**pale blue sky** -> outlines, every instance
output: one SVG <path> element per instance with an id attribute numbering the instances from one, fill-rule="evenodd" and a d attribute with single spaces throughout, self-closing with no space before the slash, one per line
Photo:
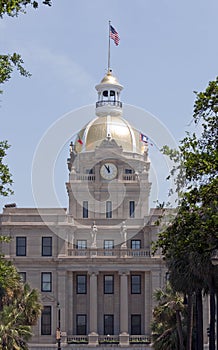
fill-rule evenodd
<path id="1" fill-rule="evenodd" d="M 31 178 L 31 169 L 34 152 L 42 136 L 55 121 L 69 111 L 94 103 L 97 97 L 94 87 L 101 79 L 105 73 L 107 64 L 108 30 L 108 19 L 120 34 L 120 44 L 117 48 L 111 41 L 111 65 L 123 86 L 122 101 L 148 111 L 161 121 L 177 142 L 183 137 L 191 120 L 194 98 L 193 90 L 201 91 L 217 75 L 218 49 L 217 41 L 218 27 L 218 0 L 186 0 L 182 1 L 168 0 L 107 0 L 54 0 L 52 7 L 41 6 L 38 10 L 27 8 L 27 14 L 14 18 L 6 17 L 0 21 L 0 39 L 1 53 L 18 52 L 22 54 L 26 68 L 33 74 L 30 79 L 22 78 L 16 72 L 10 81 L 4 85 L 4 93 L 1 97 L 0 115 L 1 119 L 0 139 L 8 139 L 12 146 L 8 154 L 7 160 L 13 175 L 15 195 L 2 200 L 0 204 L 16 202 L 19 207 L 36 206 L 32 197 Z M 61 151 L 56 168 L 55 181 L 61 205 L 67 206 L 65 183 L 68 177 L 66 162 L 68 155 L 68 144 Z M 146 133 L 147 127 L 144 120 L 136 120 L 136 116 L 127 116 L 128 121 L 141 126 L 141 130 Z M 84 121 L 76 118 L 72 121 L 72 136 L 83 126 Z M 155 158 L 157 150 L 153 149 L 150 156 Z M 87 121 L 95 116 L 87 115 Z M 160 199 L 166 199 L 161 194 Z"/>

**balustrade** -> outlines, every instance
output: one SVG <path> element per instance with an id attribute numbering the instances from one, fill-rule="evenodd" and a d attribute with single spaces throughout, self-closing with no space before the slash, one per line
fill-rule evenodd
<path id="1" fill-rule="evenodd" d="M 129 258 L 137 258 L 135 257 L 143 258 L 147 258 L 151 257 L 150 250 L 146 249 L 103 249 L 99 248 L 81 249 L 73 249 L 69 248 L 68 251 L 68 256 L 76 257 L 81 258 L 87 258 L 87 257 L 91 258 L 95 257 L 116 258 L 120 258 L 124 257 Z"/>

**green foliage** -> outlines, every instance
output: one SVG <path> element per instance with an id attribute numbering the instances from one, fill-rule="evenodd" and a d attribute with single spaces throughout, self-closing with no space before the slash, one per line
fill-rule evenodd
<path id="1" fill-rule="evenodd" d="M 31 331 L 31 326 L 35 325 L 40 314 L 42 306 L 39 300 L 39 294 L 37 290 L 30 288 L 28 284 L 23 284 L 20 279 L 20 277 L 16 269 L 11 263 L 2 257 L 0 259 L 0 344 L 0 348 L 4 350 L 24 350 L 28 349 L 27 342 L 30 338 L 32 334 Z"/>
<path id="2" fill-rule="evenodd" d="M 18 15 L 21 11 L 21 13 L 25 13 L 25 10 L 28 5 L 30 5 L 34 8 L 38 8 L 39 4 L 39 1 L 29 0 L 0 0 L 0 17 L 2 17 L 6 14 L 13 17 Z M 41 2 L 43 4 L 51 6 L 51 0 L 45 0 Z"/>
<path id="3" fill-rule="evenodd" d="M 153 321 L 151 325 L 152 330 L 153 346 L 154 350 L 180 350 L 184 345 L 182 340 L 182 346 L 180 346 L 179 335 L 184 333 L 184 324 L 182 329 L 182 324 L 181 319 L 186 317 L 185 307 L 183 301 L 183 297 L 178 293 L 174 291 L 168 283 L 164 290 L 160 289 L 156 290 L 154 294 L 154 297 L 157 302 L 157 306 L 154 308 L 153 315 Z"/>
<path id="4" fill-rule="evenodd" d="M 216 80 L 209 83 L 204 92 L 196 93 L 196 99 L 194 107 L 193 121 L 197 128 L 196 132 L 190 133 L 186 133 L 186 137 L 180 141 L 180 145 L 178 150 L 172 150 L 166 146 L 163 149 L 164 154 L 168 155 L 174 162 L 174 166 L 171 171 L 169 177 L 174 177 L 176 186 L 176 190 L 179 195 L 178 209 L 177 214 L 169 226 L 162 230 L 157 241 L 154 245 L 154 251 L 161 248 L 168 266 L 170 275 L 170 281 L 173 287 L 176 291 L 185 293 L 191 297 L 196 295 L 203 290 L 206 292 L 210 291 L 212 295 L 217 288 L 216 280 L 218 272 L 211 262 L 211 256 L 214 250 L 218 248 L 218 197 L 217 199 L 218 188 L 218 77 Z M 192 332 L 191 326 L 192 322 L 192 315 L 190 311 L 189 316 L 189 330 L 188 339 L 190 339 Z M 198 339 L 204 338 L 199 334 Z M 214 318 L 209 321 L 213 324 Z"/>
<path id="5" fill-rule="evenodd" d="M 6 155 L 6 153 L 7 149 L 11 146 L 9 146 L 7 141 L 0 141 L 0 195 L 5 196 L 6 196 L 13 193 L 13 192 L 10 187 L 11 186 L 13 181 L 12 180 L 8 165 L 7 165 L 3 163 L 3 159 Z"/>
<path id="6" fill-rule="evenodd" d="M 211 251 L 218 247 L 218 216 L 217 212 L 218 202 L 217 196 L 218 190 L 218 108 L 218 77 L 216 80 L 210 83 L 204 92 L 196 94 L 197 98 L 194 107 L 194 114 L 193 119 L 195 124 L 197 124 L 201 131 L 200 135 L 193 133 L 187 133 L 187 135 L 180 143 L 179 151 L 172 150 L 165 146 L 163 152 L 169 156 L 176 163 L 169 176 L 174 176 L 180 198 L 177 215 L 170 226 L 164 231 L 160 235 L 155 248 L 162 248 L 164 254 L 167 259 L 186 256 L 188 252 L 202 254 L 207 258 L 209 263 Z"/>
<path id="7" fill-rule="evenodd" d="M 0 342 L 2 345 L 1 350 L 28 350 L 27 342 L 30 338 L 32 334 L 31 331 L 31 327 L 23 324 L 23 320 L 22 311 L 16 308 L 12 305 L 6 305 L 3 310 L 0 314 Z"/>
<path id="8" fill-rule="evenodd" d="M 14 68 L 18 68 L 17 69 L 22 76 L 28 77 L 31 75 L 30 74 L 23 66 L 23 61 L 20 55 L 15 53 L 11 55 L 10 54 L 6 55 L 0 55 L 0 84 L 2 84 L 9 80 L 14 69 Z M 2 93 L 1 89 L 0 92 L 1 93 Z"/>

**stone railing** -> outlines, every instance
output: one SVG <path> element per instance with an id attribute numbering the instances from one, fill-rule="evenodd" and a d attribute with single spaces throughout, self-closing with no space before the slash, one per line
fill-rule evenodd
<path id="1" fill-rule="evenodd" d="M 149 249 L 102 249 L 98 248 L 94 249 L 95 248 L 83 249 L 70 249 L 69 247 L 68 252 L 68 256 L 76 257 L 81 258 L 87 258 L 87 257 L 91 258 L 95 257 L 108 258 L 147 258 L 151 257 L 151 254 Z"/>
<path id="2" fill-rule="evenodd" d="M 106 100 L 102 100 L 104 101 L 100 101 L 96 102 L 96 108 L 101 107 L 106 105 L 113 106 L 117 107 L 122 108 L 122 102 L 118 101 Z"/>
<path id="3" fill-rule="evenodd" d="M 88 336 L 74 335 L 70 335 L 72 336 L 68 336 L 67 339 L 67 343 L 70 344 L 88 344 Z"/>
<path id="4" fill-rule="evenodd" d="M 119 335 L 100 335 L 98 338 L 99 344 L 119 344 Z"/>
<path id="5" fill-rule="evenodd" d="M 95 181 L 95 174 L 75 174 L 75 180 L 80 181 Z"/>
<path id="6" fill-rule="evenodd" d="M 120 338 L 119 340 L 119 335 L 99 335 L 97 337 L 99 345 L 112 345 L 119 344 Z M 151 342 L 151 336 L 145 335 L 130 335 L 129 337 L 129 341 L 130 345 L 133 344 L 141 345 L 150 344 Z M 77 335 L 68 335 L 67 338 L 67 343 L 72 345 L 75 344 L 79 345 L 88 344 L 89 341 L 88 336 L 84 335 L 85 336 Z"/>
<path id="7" fill-rule="evenodd" d="M 143 335 L 130 335 L 129 340 L 130 344 L 150 344 L 151 342 L 151 336 Z"/>
<path id="8" fill-rule="evenodd" d="M 86 174 L 76 173 L 72 175 L 72 179 L 75 181 L 90 181 L 94 182 L 96 177 L 95 178 L 95 174 Z M 138 176 L 135 174 L 124 174 L 122 177 L 122 181 L 129 182 L 136 182 L 138 180 Z"/>
<path id="9" fill-rule="evenodd" d="M 123 181 L 131 182 L 135 181 L 134 182 L 138 180 L 138 176 L 135 174 L 126 174 L 124 175 L 123 176 Z"/>

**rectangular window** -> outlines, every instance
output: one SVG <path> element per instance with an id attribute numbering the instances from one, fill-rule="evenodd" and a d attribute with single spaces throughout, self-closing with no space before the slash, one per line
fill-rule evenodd
<path id="1" fill-rule="evenodd" d="M 16 237 L 16 256 L 26 256 L 26 237 Z"/>
<path id="2" fill-rule="evenodd" d="M 87 249 L 87 240 L 77 240 L 77 249 Z"/>
<path id="3" fill-rule="evenodd" d="M 22 283 L 26 283 L 26 272 L 19 272 L 20 279 Z"/>
<path id="4" fill-rule="evenodd" d="M 42 256 L 52 256 L 52 237 L 42 237 Z"/>
<path id="5" fill-rule="evenodd" d="M 77 279 L 76 288 L 77 294 L 86 294 L 87 292 L 87 276 L 85 275 L 77 275 L 76 278 Z"/>
<path id="6" fill-rule="evenodd" d="M 84 314 L 77 314 L 76 317 L 76 334 L 79 335 L 86 335 L 87 333 L 87 316 Z"/>
<path id="7" fill-rule="evenodd" d="M 131 293 L 134 294 L 141 294 L 141 275 L 131 275 Z"/>
<path id="8" fill-rule="evenodd" d="M 106 201 L 106 218 L 112 218 L 112 202 L 110 201 Z"/>
<path id="9" fill-rule="evenodd" d="M 41 335 L 51 335 L 51 306 L 44 306 L 43 311 L 42 309 L 41 320 Z"/>
<path id="10" fill-rule="evenodd" d="M 135 201 L 130 201 L 129 204 L 129 216 L 130 218 L 134 218 L 135 216 Z"/>
<path id="11" fill-rule="evenodd" d="M 77 240 L 77 242 L 76 247 L 78 251 L 77 250 L 77 255 L 80 256 L 86 256 L 87 252 L 86 253 L 87 245 L 87 240 Z"/>
<path id="12" fill-rule="evenodd" d="M 132 174 L 133 172 L 133 170 L 131 169 L 127 169 L 126 167 L 125 172 L 125 174 Z"/>
<path id="13" fill-rule="evenodd" d="M 42 272 L 41 275 L 41 291 L 44 292 L 51 292 L 52 290 L 52 273 L 50 272 Z"/>
<path id="14" fill-rule="evenodd" d="M 113 335 L 114 333 L 114 315 L 110 315 L 106 314 L 108 315 L 104 315 L 104 335 Z"/>
<path id="15" fill-rule="evenodd" d="M 104 275 L 104 294 L 113 294 L 114 292 L 114 276 L 112 275 Z"/>
<path id="16" fill-rule="evenodd" d="M 135 250 L 136 249 L 141 249 L 141 240 L 132 240 L 131 243 L 131 249 Z"/>
<path id="17" fill-rule="evenodd" d="M 141 242 L 141 240 L 132 240 L 131 243 L 131 249 L 135 251 L 132 252 L 132 256 L 140 256 Z"/>
<path id="18" fill-rule="evenodd" d="M 83 201 L 83 218 L 88 218 L 88 201 Z"/>
<path id="19" fill-rule="evenodd" d="M 131 334 L 134 335 L 141 335 L 141 315 L 131 315 Z"/>
<path id="20" fill-rule="evenodd" d="M 104 255 L 109 256 L 113 256 L 114 252 L 113 253 L 114 245 L 114 240 L 104 240 L 104 248 L 105 250 Z"/>

